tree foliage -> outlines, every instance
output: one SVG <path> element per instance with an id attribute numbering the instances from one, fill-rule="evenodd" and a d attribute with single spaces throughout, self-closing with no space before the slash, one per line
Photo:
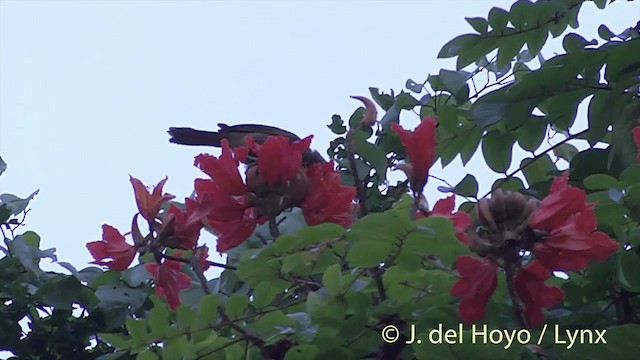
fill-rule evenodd
<path id="1" fill-rule="evenodd" d="M 37 191 L 24 199 L 7 193 L 0 196 L 0 219 L 4 241 L 0 263 L 0 350 L 9 350 L 19 359 L 361 359 L 535 359 L 538 355 L 551 359 L 634 359 L 640 347 L 640 159 L 638 154 L 640 117 L 640 22 L 617 34 L 603 24 L 598 29 L 599 39 L 586 39 L 578 33 L 578 15 L 583 6 L 596 6 L 606 12 L 607 1 L 532 1 L 518 0 L 507 10 L 494 6 L 486 17 L 466 18 L 472 30 L 447 42 L 437 56 L 456 59 L 456 69 L 442 69 L 422 82 L 409 79 L 399 93 L 370 88 L 371 98 L 384 113 L 378 115 L 369 99 L 346 120 L 334 114 L 328 127 L 336 136 L 327 151 L 338 170 L 290 166 L 292 178 L 278 194 L 277 206 L 262 193 L 248 204 L 239 200 L 238 189 L 274 186 L 264 179 L 227 179 L 226 188 L 201 165 L 214 189 L 196 186 L 197 197 L 178 204 L 162 194 L 163 180 L 152 194 L 132 179 L 140 214 L 133 217 L 130 242 L 114 228 L 104 227 L 104 238 L 89 247 L 98 264 L 80 270 L 56 258 L 54 249 L 41 249 L 39 235 L 22 229 Z M 449 197 L 428 208 L 416 179 L 438 159 L 445 168 L 458 156 L 465 166 L 479 149 L 489 170 L 502 175 L 487 194 L 478 194 L 480 174 L 467 174 L 458 184 L 443 186 L 439 190 L 467 199 L 456 212 Z M 225 238 L 226 264 L 208 261 L 206 244 L 197 242 L 201 227 Z M 437 118 L 437 126 L 427 130 L 425 120 L 411 133 L 398 125 L 402 112 L 414 112 L 421 118 Z M 242 155 L 228 153 L 212 160 L 218 175 L 247 161 Z M 288 195 L 309 184 L 315 189 L 325 183 L 326 196 L 300 199 Z M 231 208 L 252 221 L 247 237 L 238 236 L 239 223 L 227 216 Z M 561 38 L 564 52 L 545 59 L 545 46 L 550 38 Z M 38 266 L 43 258 L 59 262 L 69 273 L 44 271 Z M 451 344 L 434 338 L 438 330 L 459 329 Z M 405 172 L 408 180 L 391 184 L 387 174 L 396 166 Z M 432 131 L 436 141 L 433 155 L 419 145 Z M 580 213 L 580 223 L 560 245 L 560 235 Z M 586 124 L 577 123 L 578 105 L 587 104 Z M 520 331 L 531 338 L 507 343 L 507 334 Z M 512 170 L 517 146 L 529 154 Z M 569 345 L 569 334 L 576 332 L 593 336 Z M 207 280 L 204 269 L 219 266 L 221 275 Z M 543 279 L 530 280 L 541 273 L 533 265 L 541 263 L 548 272 Z M 531 308 L 542 311 L 542 322 L 532 321 Z M 141 231 L 137 220 L 150 224 L 147 235 Z M 489 341 L 476 335 L 485 324 Z M 255 145 L 250 150 L 259 155 L 268 151 Z M 355 193 L 359 206 L 347 206 Z M 489 292 L 482 302 L 476 301 L 481 291 Z M 596 330 L 605 337 L 606 344 L 597 341 Z M 0 176 L 8 166 L 0 159 Z M 560 277 L 550 276 L 550 271 L 563 271 Z M 209 216 L 199 213 L 205 203 Z"/>

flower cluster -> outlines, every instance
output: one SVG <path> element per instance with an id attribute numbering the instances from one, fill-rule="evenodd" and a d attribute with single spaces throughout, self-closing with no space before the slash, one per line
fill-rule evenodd
<path id="1" fill-rule="evenodd" d="M 206 215 L 207 224 L 219 234 L 217 250 L 222 252 L 239 245 L 252 235 L 256 226 L 274 218 L 284 210 L 293 207 L 300 207 L 308 224 L 313 225 L 331 221 L 348 227 L 352 220 L 350 210 L 355 194 L 354 187 L 340 185 L 340 174 L 336 171 L 332 162 L 312 164 L 308 167 L 303 166 L 302 154 L 310 148 L 311 136 L 301 140 L 293 141 L 283 136 L 270 136 L 260 145 L 252 138 L 247 136 L 245 140 L 247 146 L 231 149 L 227 140 L 222 141 L 222 155 L 218 158 L 210 155 L 202 154 L 196 157 L 195 165 L 211 178 L 197 179 L 195 183 L 196 200 L 205 206 L 211 204 L 211 211 Z M 245 173 L 246 183 L 242 179 L 238 167 L 240 162 L 249 164 Z"/>
<path id="2" fill-rule="evenodd" d="M 205 271 L 209 264 L 206 258 L 208 254 L 208 248 L 204 246 L 197 247 L 197 243 L 203 224 L 203 219 L 211 209 L 211 205 L 207 203 L 201 204 L 189 198 L 185 199 L 184 210 L 172 203 L 164 213 L 160 214 L 162 207 L 175 196 L 162 193 L 166 178 L 160 181 L 155 187 L 153 191 L 149 192 L 142 182 L 131 176 L 130 181 L 133 187 L 138 211 L 133 218 L 131 232 L 123 235 L 115 228 L 105 224 L 103 228 L 102 240 L 87 243 L 87 247 L 94 259 L 93 263 L 106 266 L 115 271 L 122 271 L 128 268 L 138 252 L 153 252 L 156 262 L 147 263 L 143 266 L 153 276 L 156 285 L 155 289 L 158 296 L 166 298 L 170 308 L 175 310 L 180 303 L 179 296 L 180 291 L 189 287 L 191 283 L 191 278 L 180 270 L 182 264 L 192 262 L 187 258 L 182 258 L 182 253 L 178 252 L 172 256 L 167 255 L 162 249 L 169 248 L 179 248 L 193 251 L 193 256 L 197 256 L 200 271 Z M 142 216 L 147 222 L 152 233 L 143 237 L 138 225 L 138 216 Z M 134 245 L 128 244 L 125 240 L 125 235 L 131 235 Z"/>
<path id="3" fill-rule="evenodd" d="M 470 231 L 469 247 L 484 259 L 477 259 L 470 256 L 461 256 L 456 263 L 461 277 L 451 290 L 451 295 L 463 298 L 459 306 L 460 318 L 469 324 L 484 317 L 486 304 L 496 288 L 496 279 L 499 268 L 504 269 L 508 282 L 512 283 L 519 299 L 524 306 L 524 317 L 529 325 L 536 326 L 542 321 L 542 309 L 557 305 L 565 296 L 560 288 L 544 284 L 554 271 L 575 271 L 583 269 L 594 260 L 604 261 L 620 246 L 604 233 L 596 230 L 596 219 L 592 204 L 586 203 L 586 192 L 568 184 L 568 172 L 554 180 L 549 194 L 540 202 L 534 199 L 528 199 L 522 194 L 499 190 L 494 191 L 493 198 L 481 200 L 476 207 L 480 231 Z M 523 267 L 522 251 L 530 251 L 534 258 Z"/>
<path id="4" fill-rule="evenodd" d="M 249 137 L 245 139 L 247 146 L 231 149 L 227 139 L 222 140 L 222 154 L 218 157 L 202 154 L 195 158 L 195 165 L 210 178 L 195 180 L 195 199 L 186 198 L 183 208 L 171 203 L 162 214 L 161 209 L 175 196 L 163 193 L 166 178 L 160 181 L 152 191 L 148 191 L 144 184 L 136 178 L 130 178 L 134 191 L 138 212 L 133 218 L 131 232 L 123 235 L 117 229 L 104 224 L 102 240 L 87 243 L 87 247 L 94 259 L 93 263 L 106 266 L 115 271 L 122 271 L 128 268 L 138 252 L 154 254 L 155 262 L 143 264 L 145 268 L 153 277 L 157 295 L 166 299 L 171 309 L 175 309 L 180 303 L 179 292 L 191 286 L 192 278 L 181 271 L 182 265 L 189 264 L 196 273 L 202 274 L 210 265 L 207 246 L 198 246 L 198 239 L 205 222 L 218 234 L 217 251 L 225 251 L 238 245 L 251 236 L 257 225 L 273 219 L 284 210 L 293 207 L 300 207 L 308 224 L 314 225 L 326 222 L 333 222 L 348 227 L 352 221 L 351 214 L 355 192 L 353 187 L 340 185 L 340 175 L 334 168 L 333 162 L 316 163 L 307 167 L 303 165 L 303 153 L 309 150 L 311 136 L 301 140 L 294 141 L 282 136 L 269 136 L 262 144 Z M 150 233 L 144 237 L 138 225 L 138 216 L 144 218 L 149 225 Z M 244 180 L 238 169 L 241 162 L 248 165 Z M 183 258 L 182 250 L 171 254 L 168 249 L 180 249 L 189 251 L 191 255 Z M 126 242 L 125 235 L 132 235 L 133 245 Z"/>

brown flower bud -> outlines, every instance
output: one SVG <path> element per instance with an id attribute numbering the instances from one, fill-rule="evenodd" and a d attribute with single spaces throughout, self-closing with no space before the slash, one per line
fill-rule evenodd
<path id="1" fill-rule="evenodd" d="M 365 113 L 363 118 L 360 122 L 360 125 L 364 128 L 370 127 L 374 125 L 376 121 L 377 116 L 377 112 L 374 102 L 369 99 L 365 97 L 361 96 L 351 96 L 351 98 L 356 99 L 360 101 L 364 104 L 365 108 Z"/>

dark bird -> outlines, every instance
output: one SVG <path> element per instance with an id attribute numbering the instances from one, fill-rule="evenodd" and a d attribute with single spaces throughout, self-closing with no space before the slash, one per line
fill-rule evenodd
<path id="1" fill-rule="evenodd" d="M 266 125 L 252 124 L 229 125 L 222 123 L 218 123 L 219 128 L 218 132 L 198 130 L 192 128 L 182 127 L 173 127 L 169 128 L 168 132 L 171 137 L 169 141 L 172 143 L 193 146 L 208 146 L 221 147 L 221 143 L 222 139 L 227 139 L 231 148 L 234 148 L 246 145 L 245 140 L 245 136 L 251 136 L 257 143 L 262 144 L 269 136 L 278 135 L 288 137 L 292 142 L 300 139 L 298 136 L 288 131 L 275 127 Z M 316 151 L 308 150 L 303 155 L 303 162 L 308 165 L 313 163 L 326 162 L 324 158 Z"/>

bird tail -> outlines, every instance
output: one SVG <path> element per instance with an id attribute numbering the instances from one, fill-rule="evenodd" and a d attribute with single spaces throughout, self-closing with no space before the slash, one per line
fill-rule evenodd
<path id="1" fill-rule="evenodd" d="M 176 144 L 195 146 L 211 146 L 220 147 L 222 136 L 217 132 L 205 131 L 182 127 L 172 127 L 167 131 L 171 137 L 169 141 Z"/>

